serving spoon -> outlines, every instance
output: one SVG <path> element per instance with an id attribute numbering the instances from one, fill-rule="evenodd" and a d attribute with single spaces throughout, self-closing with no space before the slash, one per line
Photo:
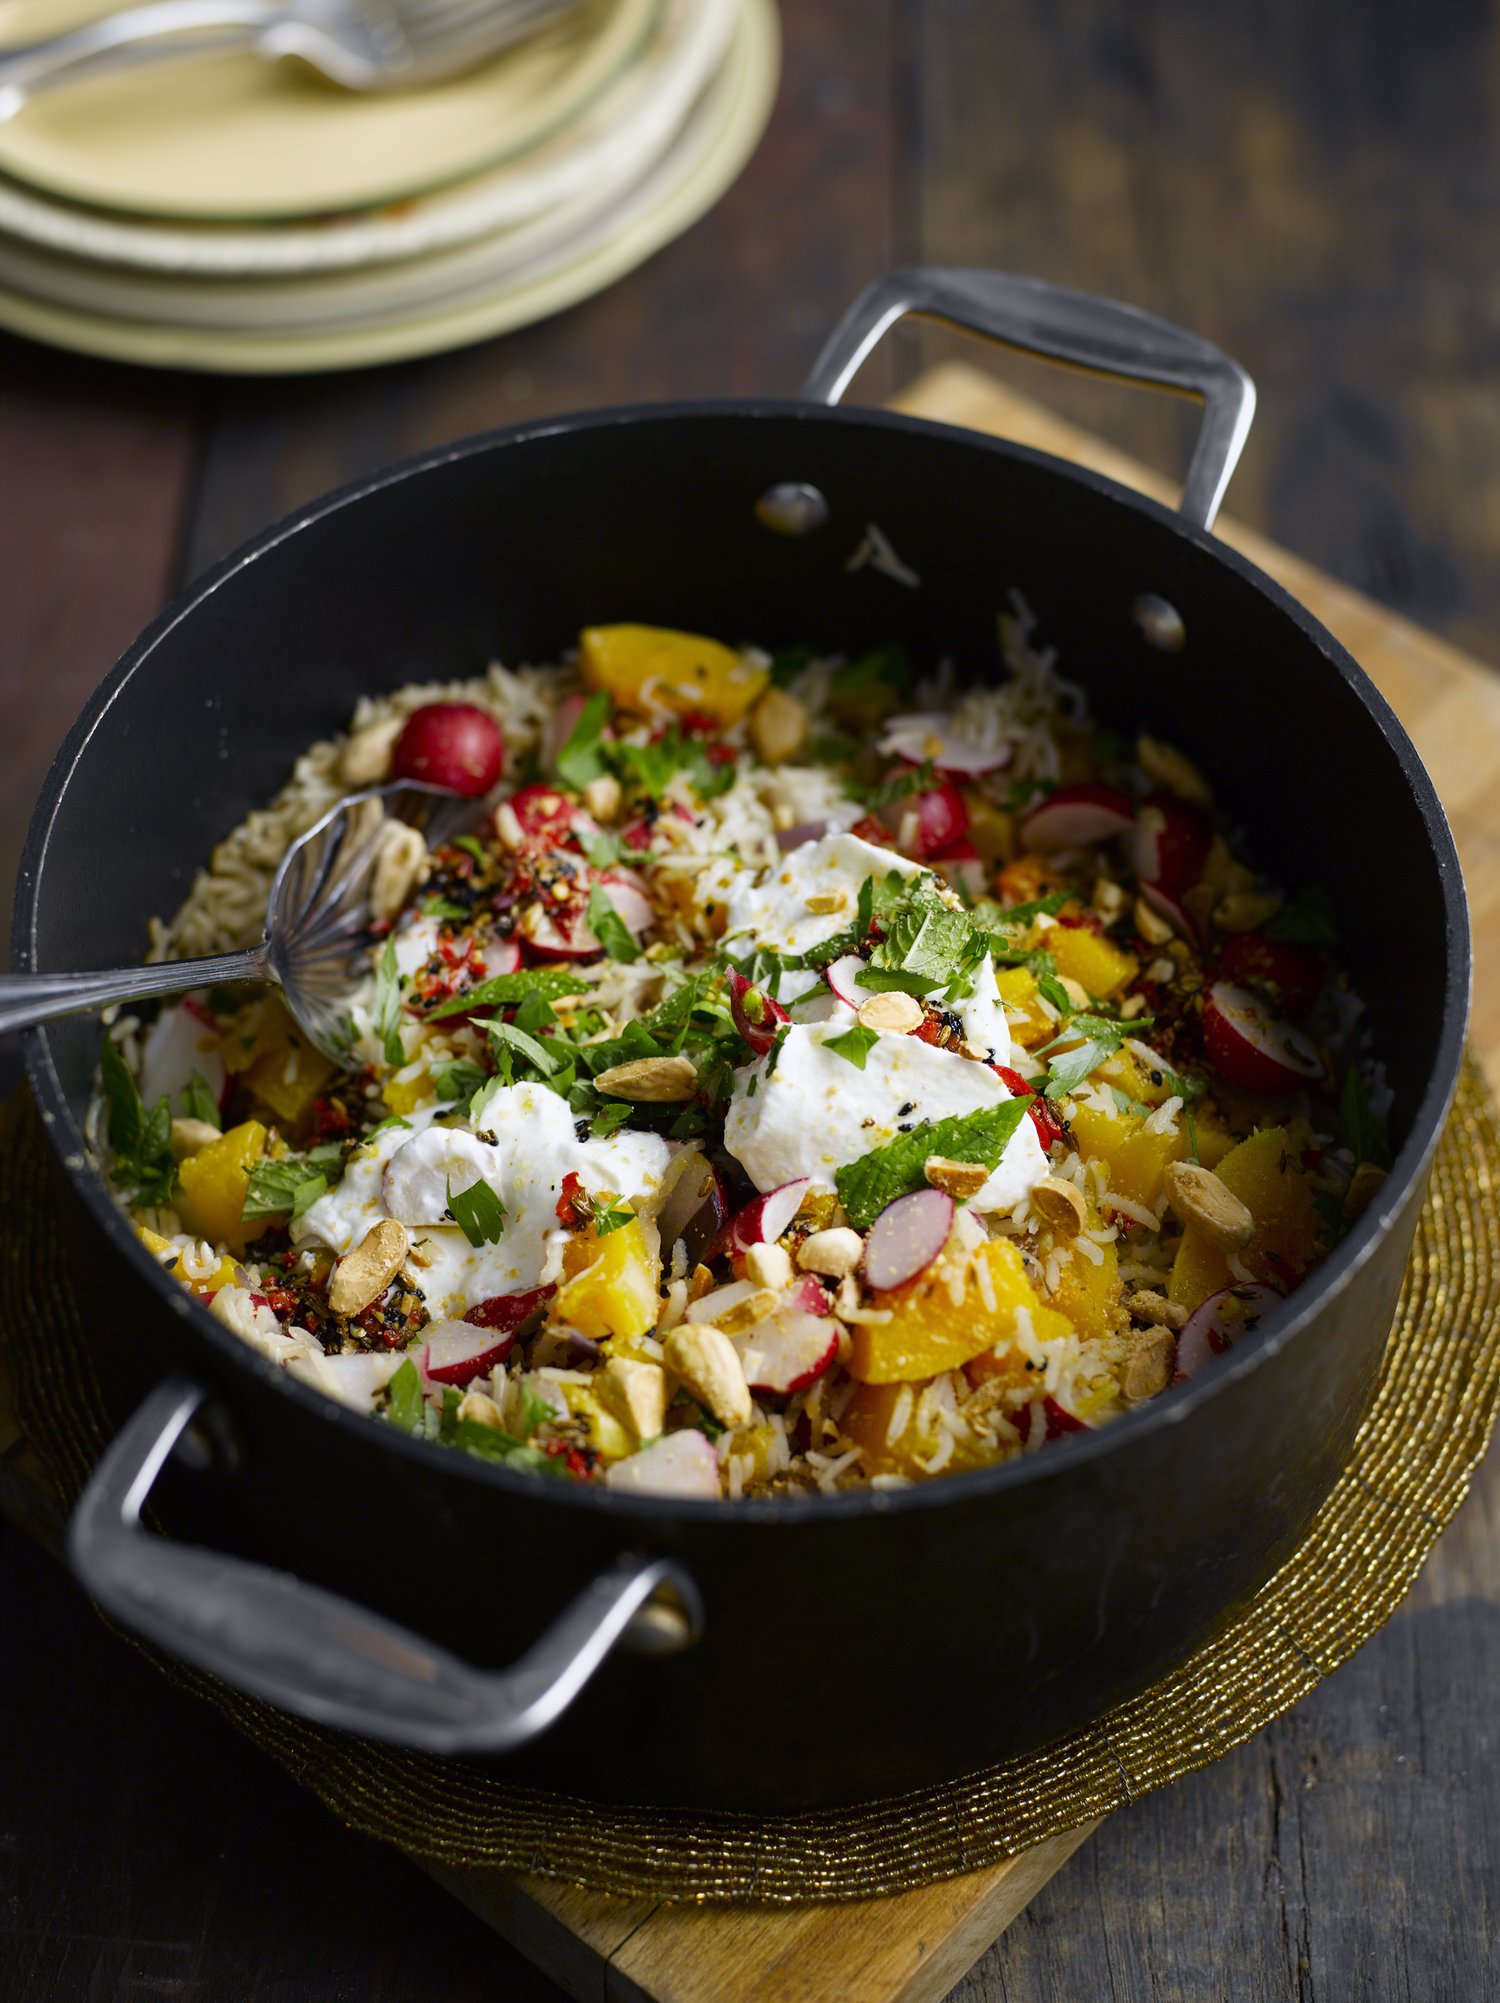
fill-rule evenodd
<path id="1" fill-rule="evenodd" d="M 265 931 L 257 944 L 239 952 L 96 972 L 0 975 L 0 1032 L 29 1027 L 54 1018 L 201 988 L 245 982 L 271 982 L 278 986 L 291 1016 L 313 1044 L 336 1064 L 350 1066 L 346 1014 L 352 994 L 368 974 L 374 917 L 371 894 L 388 831 L 394 822 L 420 830 L 429 849 L 440 846 L 477 824 L 489 803 L 419 782 L 405 782 L 352 794 L 338 803 L 292 844 L 279 866 L 270 893 Z"/>

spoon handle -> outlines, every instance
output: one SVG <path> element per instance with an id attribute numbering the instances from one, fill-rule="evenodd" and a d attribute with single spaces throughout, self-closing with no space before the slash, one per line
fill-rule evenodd
<path id="1" fill-rule="evenodd" d="M 0 1033 L 30 1027 L 59 1016 L 102 1009 L 111 1005 L 217 985 L 271 978 L 268 950 L 264 942 L 246 951 L 204 958 L 86 973 L 28 973 L 0 975 Z"/>

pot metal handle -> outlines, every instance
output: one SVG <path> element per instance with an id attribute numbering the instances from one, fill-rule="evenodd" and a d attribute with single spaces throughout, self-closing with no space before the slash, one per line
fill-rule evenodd
<path id="1" fill-rule="evenodd" d="M 1007 347 L 1097 375 L 1138 382 L 1203 401 L 1204 413 L 1181 496 L 1180 513 L 1196 525 L 1209 529 L 1246 440 L 1255 410 L 1255 386 L 1242 367 L 1213 344 L 1164 320 L 1118 302 L 1027 277 L 975 269 L 912 266 L 876 280 L 858 297 L 828 339 L 802 390 L 805 399 L 836 404 L 861 364 L 888 330 L 910 313 L 980 334 Z"/>
<path id="2" fill-rule="evenodd" d="M 131 1417 L 100 1460 L 69 1523 L 68 1546 L 72 1567 L 93 1598 L 122 1625 L 238 1689 L 297 1715 L 372 1739 L 439 1754 L 500 1752 L 534 1738 L 559 1718 L 618 1642 L 657 1655 L 688 1647 L 701 1631 L 701 1602 L 689 1578 L 672 1562 L 623 1556 L 581 1593 L 516 1664 L 500 1672 L 476 1668 L 397 1624 L 286 1573 L 147 1534 L 138 1520 L 152 1483 L 203 1400 L 202 1388 L 178 1378 L 159 1386 Z M 675 1596 L 676 1606 L 644 1607 L 662 1587 Z"/>

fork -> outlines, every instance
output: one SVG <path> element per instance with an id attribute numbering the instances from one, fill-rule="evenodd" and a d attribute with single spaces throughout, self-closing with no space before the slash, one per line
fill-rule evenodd
<path id="1" fill-rule="evenodd" d="M 376 870 L 393 821 L 418 828 L 431 850 L 476 826 L 488 803 L 413 781 L 354 794 L 337 804 L 293 844 L 280 863 L 269 897 L 265 933 L 255 945 L 241 952 L 91 973 L 0 975 L 0 1033 L 125 1002 L 240 982 L 273 982 L 280 988 L 288 1010 L 312 1043 L 342 1067 L 351 1065 L 347 1017 L 351 997 L 370 973 L 373 915 L 370 901 Z"/>
<path id="2" fill-rule="evenodd" d="M 346 89 L 365 93 L 431 83 L 473 68 L 579 4 L 579 0 L 156 0 L 156 4 L 130 8 L 44 41 L 0 51 L 0 121 L 14 116 L 33 92 L 125 63 L 246 48 L 269 59 L 294 55 Z"/>

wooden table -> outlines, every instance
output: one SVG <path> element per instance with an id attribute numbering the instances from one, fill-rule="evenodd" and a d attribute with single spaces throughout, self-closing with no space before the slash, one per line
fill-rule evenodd
<path id="1" fill-rule="evenodd" d="M 1277 0 L 1252 11 L 1179 0 L 791 0 L 785 82 L 776 121 L 749 173 L 714 216 L 613 292 L 560 320 L 469 353 L 369 375 L 282 384 L 147 377 L 0 341 L 0 881 L 8 881 L 44 763 L 91 685 L 167 593 L 278 512 L 384 459 L 513 417 L 613 399 L 793 389 L 826 328 L 865 278 L 912 258 L 1001 265 L 1117 293 L 1202 329 L 1242 358 L 1260 381 L 1263 412 L 1230 502 L 1237 516 L 1481 655 L 1495 656 L 1500 589 L 1494 183 L 1500 168 L 1490 9 Z M 1493 1464 L 1396 1621 L 1287 1720 L 1214 1768 L 1111 1819 L 954 1993 L 966 2003 L 1115 1998 L 1473 1999 L 1500 1992 L 1500 1470 Z M 13 1533 L 0 1533 L 0 1998 L 190 1998 L 196 2003 L 545 1999 L 558 1993 L 403 1860 L 347 1835 L 228 1731 L 108 1640 L 62 1577 Z M 1154 400 L 1023 370 L 1012 377 L 1162 465 L 1180 452 L 1177 413 Z M 955 345 L 927 333 L 884 350 L 858 388 L 872 398 Z"/>

